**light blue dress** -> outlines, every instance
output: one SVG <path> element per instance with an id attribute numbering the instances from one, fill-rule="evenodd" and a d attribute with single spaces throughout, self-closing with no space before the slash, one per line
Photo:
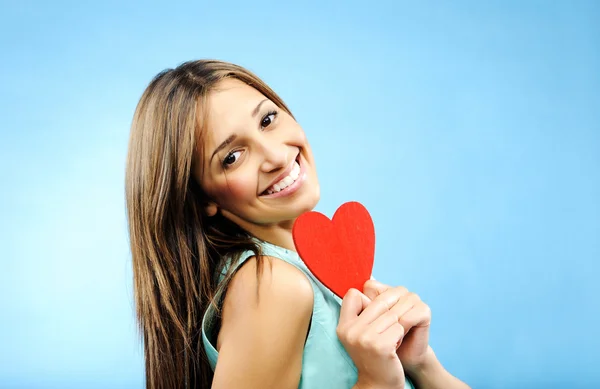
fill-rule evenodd
<path id="1" fill-rule="evenodd" d="M 259 242 L 264 255 L 280 259 L 300 269 L 310 281 L 313 288 L 314 299 L 311 323 L 307 339 L 304 346 L 301 377 L 298 389 L 350 389 L 357 381 L 357 369 L 338 338 L 336 332 L 341 306 L 341 299 L 332 292 L 315 277 L 306 266 L 297 253 L 265 242 Z M 209 308 L 203 317 L 202 328 L 202 340 L 211 366 L 214 372 L 217 363 L 218 353 L 215 348 L 216 339 L 208 339 L 207 334 L 214 334 L 213 330 L 215 314 L 214 309 Z M 251 250 L 242 254 L 238 263 L 232 265 L 238 267 L 255 254 Z M 415 389 L 410 380 L 406 377 L 405 389 Z"/>

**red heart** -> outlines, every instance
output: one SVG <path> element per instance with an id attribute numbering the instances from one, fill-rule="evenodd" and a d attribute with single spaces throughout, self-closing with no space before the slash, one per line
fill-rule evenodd
<path id="1" fill-rule="evenodd" d="M 374 226 L 370 215 L 364 206 L 357 202 L 348 202 L 339 207 L 331 220 L 321 213 L 313 211 L 305 213 L 298 217 L 293 226 L 293 237 L 297 252 L 312 273 L 326 286 L 337 295 L 342 298 L 350 288 L 355 288 L 361 291 L 365 282 L 370 279 L 374 262 L 375 240 Z"/>

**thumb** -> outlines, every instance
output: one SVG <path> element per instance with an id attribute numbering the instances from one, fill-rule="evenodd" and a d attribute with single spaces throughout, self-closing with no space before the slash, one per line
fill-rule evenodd
<path id="1" fill-rule="evenodd" d="M 391 288 L 390 286 L 383 284 L 379 282 L 374 279 L 369 279 L 371 280 L 366 281 L 363 287 L 363 293 L 372 301 L 379 295 L 385 291 Z"/>
<path id="2" fill-rule="evenodd" d="M 369 298 L 356 289 L 352 288 L 347 292 L 342 301 L 340 312 L 339 322 L 342 323 L 355 319 L 369 304 L 370 302 Z"/>

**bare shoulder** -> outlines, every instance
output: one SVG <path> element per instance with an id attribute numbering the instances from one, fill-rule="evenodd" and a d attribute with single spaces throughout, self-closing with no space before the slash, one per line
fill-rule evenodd
<path id="1" fill-rule="evenodd" d="M 272 309 L 271 303 L 293 303 L 295 309 L 310 308 L 312 311 L 313 293 L 310 282 L 304 273 L 289 263 L 274 257 L 262 256 L 262 270 L 258 278 L 257 272 L 258 260 L 254 257 L 248 259 L 233 278 L 229 286 L 225 297 L 224 308 L 236 312 L 242 309 Z"/>
<path id="2" fill-rule="evenodd" d="M 307 334 L 312 313 L 313 301 L 313 290 L 310 282 L 304 273 L 292 265 L 282 260 L 272 257 L 262 257 L 262 270 L 257 278 L 258 260 L 254 257 L 247 260 L 237 272 L 230 283 L 224 299 L 221 328 L 218 339 L 219 359 L 215 375 L 213 387 L 260 387 L 297 388 L 300 377 L 304 344 Z"/>

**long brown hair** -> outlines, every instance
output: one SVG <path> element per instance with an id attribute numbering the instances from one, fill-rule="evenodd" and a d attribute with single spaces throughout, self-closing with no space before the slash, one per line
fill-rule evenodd
<path id="1" fill-rule="evenodd" d="M 210 387 L 213 374 L 206 357 L 201 338 L 201 320 L 206 309 L 214 300 L 218 281 L 215 274 L 223 268 L 225 256 L 234 256 L 244 250 L 253 249 L 260 259 L 259 248 L 245 231 L 219 215 L 209 218 L 203 212 L 208 199 L 192 173 L 193 167 L 202 165 L 201 154 L 208 93 L 224 78 L 235 78 L 253 87 L 291 115 L 289 109 L 273 90 L 251 72 L 234 64 L 213 60 L 200 60 L 183 63 L 176 68 L 163 71 L 154 78 L 144 92 L 137 106 L 132 123 L 127 159 L 125 187 L 129 234 L 132 257 L 134 282 L 134 295 L 138 322 L 144 346 L 146 385 L 149 389 Z"/>

